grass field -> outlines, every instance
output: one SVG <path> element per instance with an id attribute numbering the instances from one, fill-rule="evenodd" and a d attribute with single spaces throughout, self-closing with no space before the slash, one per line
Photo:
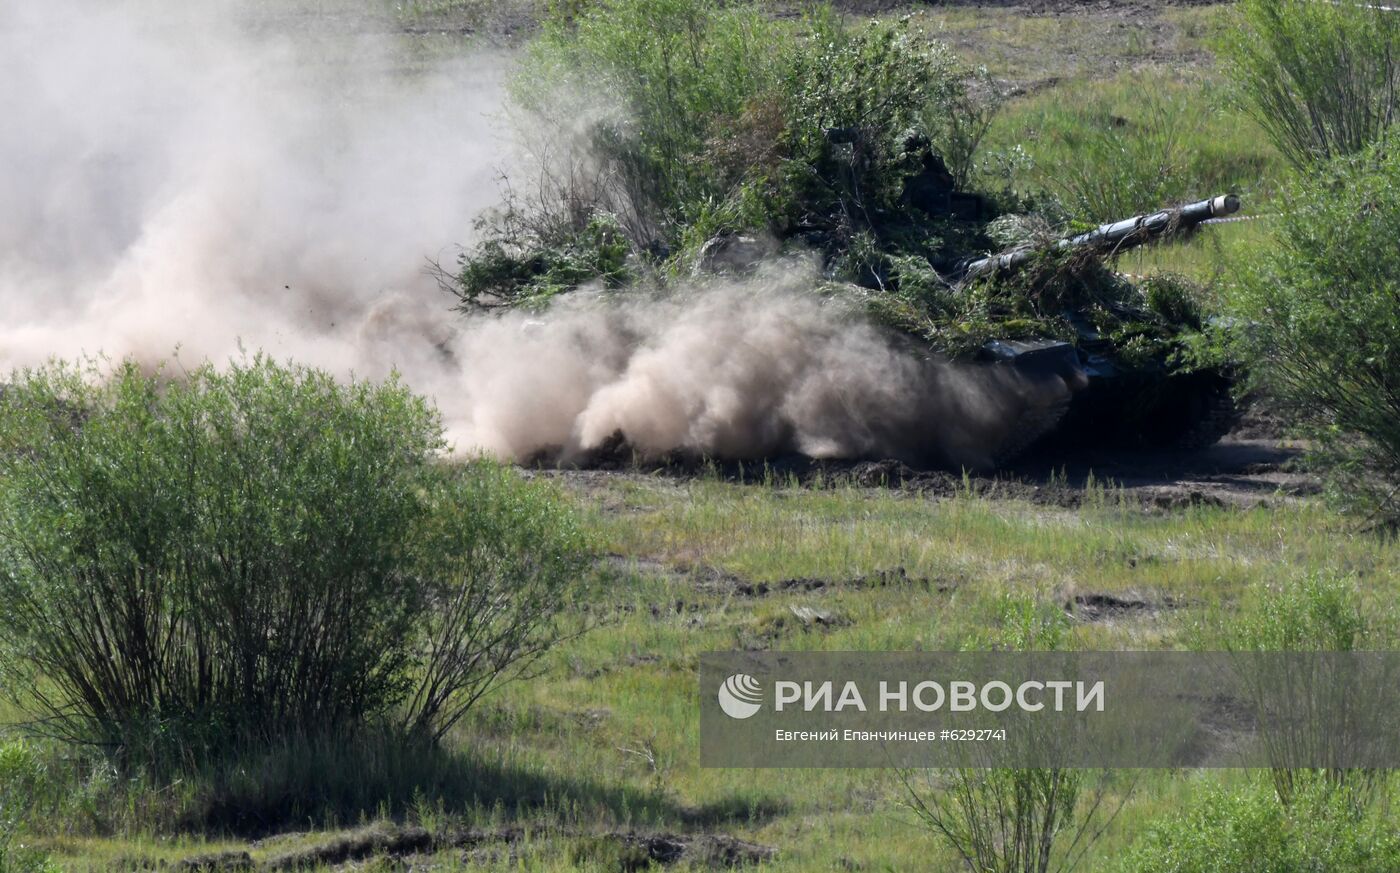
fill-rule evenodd
<path id="1" fill-rule="evenodd" d="M 97 756 L 34 738 L 23 741 L 43 774 L 23 842 L 39 847 L 62 870 L 152 869 L 185 861 L 188 869 L 637 870 L 664 855 L 667 838 L 686 844 L 677 866 L 701 870 L 764 857 L 772 871 L 965 870 L 948 847 L 915 819 L 896 773 L 874 770 L 716 770 L 698 766 L 698 656 L 706 651 L 753 650 L 988 650 L 1029 624 L 1063 629 L 1072 647 L 1095 650 L 1177 649 L 1194 645 L 1200 628 L 1249 613 L 1274 591 L 1320 574 L 1352 586 L 1384 645 L 1400 583 L 1400 542 L 1299 493 L 1268 495 L 1250 505 L 1154 507 L 1106 482 L 1073 482 L 1074 505 L 964 493 L 941 497 L 898 488 L 800 484 L 781 477 L 741 485 L 713 474 L 681 478 L 630 473 L 538 473 L 577 507 L 601 552 L 584 607 L 591 631 L 551 648 L 536 679 L 508 685 L 482 702 L 435 750 L 372 736 L 294 744 L 201 769 L 171 785 L 119 770 Z M 1268 213 L 1287 175 L 1282 159 L 1230 102 L 1210 47 L 1224 21 L 1225 7 L 1120 4 L 1048 8 L 886 3 L 876 15 L 905 15 L 995 77 L 1008 99 L 986 139 L 981 181 L 1032 197 L 1053 194 L 1080 225 L 1235 190 L 1260 220 L 1210 227 L 1182 242 L 1126 254 L 1116 264 L 1123 273 L 1178 271 L 1206 281 L 1225 277 L 1243 256 L 1270 244 Z M 1124 807 L 1078 870 L 1128 873 L 1127 853 L 1162 816 L 1196 806 L 1211 790 L 1261 784 L 1263 775 L 1241 771 L 1144 772 L 1109 776 L 1108 797 Z M 513 46 L 532 29 L 543 0 L 402 0 L 385 16 L 433 59 L 485 40 Z"/>
<path id="2" fill-rule="evenodd" d="M 1400 586 L 1400 546 L 1311 503 L 1279 500 L 1268 508 L 1148 512 L 1109 488 L 1091 488 L 1081 509 L 968 497 L 933 499 L 899 491 L 842 487 L 827 489 L 623 475 L 563 480 L 609 551 L 591 599 L 597 628 L 551 653 L 543 680 L 510 686 L 471 716 L 435 762 L 412 763 L 388 751 L 307 748 L 262 761 L 241 796 L 244 807 L 275 806 L 278 791 L 324 792 L 325 806 L 308 805 L 278 828 L 302 834 L 251 845 L 253 858 L 269 859 L 344 837 L 339 831 L 375 822 L 405 822 L 444 832 L 463 823 L 513 841 L 435 855 L 444 870 L 468 857 L 476 869 L 618 869 L 611 842 L 588 833 L 719 832 L 780 850 L 772 870 L 957 868 L 953 858 L 901 808 L 903 788 L 890 772 L 833 770 L 733 771 L 698 768 L 696 660 L 700 652 L 752 648 L 799 650 L 950 650 L 987 647 L 1004 638 L 1008 621 L 1064 622 L 1075 646 L 1104 650 L 1172 648 L 1187 645 L 1193 628 L 1219 610 L 1230 612 L 1262 590 L 1319 571 L 1351 575 L 1376 615 L 1388 609 Z M 40 841 L 64 867 L 99 870 L 122 858 L 177 858 L 217 850 L 250 848 L 246 841 L 157 836 L 179 816 L 208 803 L 209 786 L 175 786 L 168 804 L 131 795 L 125 808 L 109 799 L 84 822 L 80 804 L 67 803 Z M 1107 872 L 1153 817 L 1191 802 L 1198 791 L 1257 778 L 1240 772 L 1147 772 L 1140 774 L 1123 812 L 1083 869 Z M 1127 606 L 1100 612 L 1076 605 L 1091 595 L 1112 595 Z M 830 626 L 806 626 L 792 609 L 813 606 L 830 617 Z"/>

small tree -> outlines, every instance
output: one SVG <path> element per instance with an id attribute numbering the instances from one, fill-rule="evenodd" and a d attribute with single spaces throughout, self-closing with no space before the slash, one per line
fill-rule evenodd
<path id="1" fill-rule="evenodd" d="M 1237 5 L 1236 24 L 1225 41 L 1224 56 L 1244 109 L 1263 127 L 1280 151 L 1299 169 L 1338 157 L 1355 154 L 1384 139 L 1400 105 L 1400 16 L 1378 4 L 1336 0 L 1242 0 Z"/>
<path id="2" fill-rule="evenodd" d="M 1318 447 L 1317 456 L 1329 465 L 1337 497 L 1386 521 L 1400 520 L 1397 492 L 1400 487 L 1400 251 L 1394 243 L 1400 235 L 1400 154 L 1376 147 L 1360 156 L 1344 159 L 1303 178 L 1285 198 L 1285 214 L 1273 245 L 1264 250 L 1228 294 L 1238 328 L 1231 333 L 1236 349 L 1261 387 L 1310 426 Z"/>
<path id="3" fill-rule="evenodd" d="M 582 536 L 559 501 L 502 470 L 482 463 L 452 474 L 436 461 L 443 444 L 437 413 L 398 382 L 341 384 L 327 374 L 260 358 L 219 371 L 207 365 L 173 380 L 145 374 L 131 362 L 108 374 L 61 365 L 19 374 L 0 399 L 0 648 L 33 674 L 26 703 L 62 736 L 159 758 L 166 740 L 195 758 L 240 741 L 314 735 L 402 717 L 430 735 L 439 736 L 480 694 L 548 644 L 582 552 Z"/>
<path id="4" fill-rule="evenodd" d="M 1071 768 L 984 766 L 934 771 L 922 789 L 915 784 L 912 772 L 899 774 L 911 809 L 921 822 L 948 844 L 974 873 L 1063 873 L 1074 870 L 1122 808 L 1133 788 L 1130 784 L 1110 811 L 1110 776 Z M 1067 642 L 1067 619 L 1062 609 L 1042 607 L 1033 600 L 1007 597 L 998 604 L 996 646 L 1022 651 L 1063 649 Z"/>

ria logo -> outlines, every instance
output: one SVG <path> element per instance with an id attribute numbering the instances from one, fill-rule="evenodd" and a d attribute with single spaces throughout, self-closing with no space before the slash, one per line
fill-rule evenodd
<path id="1" fill-rule="evenodd" d="M 756 714 L 762 706 L 762 685 L 752 676 L 740 673 L 732 675 L 721 685 L 718 694 L 718 701 L 724 713 L 733 719 L 746 719 Z"/>

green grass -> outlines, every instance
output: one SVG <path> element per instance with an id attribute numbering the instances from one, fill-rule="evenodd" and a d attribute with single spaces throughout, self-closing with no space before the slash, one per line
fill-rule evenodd
<path id="1" fill-rule="evenodd" d="M 616 476 L 570 492 L 616 561 L 594 581 L 590 607 L 600 627 L 551 651 L 540 680 L 503 687 L 453 731 L 438 756 L 411 760 L 394 745 L 294 745 L 176 785 L 152 785 L 95 767 L 91 757 L 44 747 L 51 782 L 31 837 L 64 869 L 106 870 L 132 858 L 166 861 L 222 849 L 247 849 L 260 861 L 378 820 L 490 828 L 519 823 L 529 831 L 513 855 L 475 858 L 474 870 L 618 870 L 587 836 L 561 835 L 560 827 L 594 832 L 621 829 L 723 832 L 780 848 L 776 871 L 958 869 L 954 858 L 902 808 L 903 790 L 890 772 L 832 770 L 734 771 L 699 768 L 697 658 L 702 652 L 756 646 L 794 650 L 902 650 L 984 646 L 998 635 L 1005 598 L 1029 599 L 1056 609 L 1083 593 L 1121 593 L 1180 605 L 1128 620 L 1072 623 L 1073 644 L 1100 649 L 1182 647 L 1196 622 L 1220 610 L 1228 615 L 1253 587 L 1322 571 L 1352 574 L 1368 607 L 1387 609 L 1400 588 L 1400 546 L 1311 501 L 1251 510 L 1204 508 L 1150 515 L 1105 486 L 1077 510 L 968 497 L 937 501 L 889 490 L 820 489 Z M 1165 93 L 1173 115 L 1174 196 L 1207 196 L 1231 188 L 1244 193 L 1247 213 L 1266 213 L 1284 170 L 1260 134 L 1225 104 L 1209 50 L 1223 6 L 1029 16 L 1017 9 L 910 6 L 917 22 L 1017 90 L 987 140 L 992 152 L 1020 146 L 1030 158 L 1013 182 L 1064 196 L 1066 167 L 1084 176 L 1119 171 L 1114 153 L 1096 133 L 1152 134 L 1143 93 Z M 1240 787 L 1260 777 L 1237 771 L 1171 773 L 1143 772 L 1128 805 L 1082 869 L 1115 873 L 1124 854 L 1151 824 L 1204 798 L 1214 786 Z M 1271 243 L 1270 221 L 1214 226 L 1181 243 L 1139 250 L 1118 259 L 1124 273 L 1178 271 L 1206 281 L 1221 278 L 1252 251 Z M 483 27 L 493 13 L 528 22 L 531 0 L 402 0 L 397 20 L 410 31 Z M 251 833 L 208 824 L 208 811 L 222 803 L 254 808 L 289 796 L 310 797 L 269 830 L 296 833 L 252 846 Z M 826 580 L 823 589 L 739 597 L 715 579 L 723 574 L 769 585 L 797 577 Z M 817 606 L 850 621 L 832 630 L 805 629 L 790 609 Z M 851 580 L 898 570 L 911 582 L 869 587 Z M 451 870 L 464 865 L 460 850 L 435 859 Z M 21 717 L 0 706 L 0 724 Z"/>
<path id="2" fill-rule="evenodd" d="M 1122 272 L 1138 275 L 1166 272 L 1181 273 L 1206 284 L 1230 279 L 1253 254 L 1273 244 L 1274 220 L 1266 211 L 1260 219 L 1244 222 L 1207 226 L 1189 238 L 1161 245 L 1143 247 L 1123 254 L 1118 260 L 1117 267 Z"/>
<path id="3" fill-rule="evenodd" d="M 1008 591 L 1058 605 L 1077 592 L 1132 591 L 1143 597 L 1170 595 L 1188 605 L 1159 619 L 1115 626 L 1078 624 L 1073 633 L 1079 644 L 1099 648 L 1149 648 L 1180 643 L 1182 631 L 1209 606 L 1231 602 L 1248 586 L 1323 568 L 1353 571 L 1366 581 L 1368 595 L 1383 603 L 1394 594 L 1400 553 L 1392 543 L 1355 533 L 1345 522 L 1314 506 L 1241 512 L 1212 509 L 1158 517 L 1117 505 L 1108 491 L 1101 507 L 1075 511 L 965 499 L 931 502 L 913 496 L 855 490 L 818 492 L 701 482 L 679 487 L 630 482 L 611 488 L 617 510 L 598 520 L 618 554 L 719 569 L 758 582 L 810 575 L 839 583 L 822 592 L 737 599 L 696 591 L 706 574 L 643 576 L 616 591 L 617 621 L 558 654 L 553 681 L 513 688 L 498 704 L 507 711 L 575 714 L 600 709 L 607 713 L 584 736 L 543 744 L 557 771 L 612 772 L 637 784 L 657 783 L 688 805 L 764 806 L 782 810 L 778 814 L 741 816 L 728 826 L 754 839 L 782 846 L 789 856 L 780 869 L 828 869 L 845 856 L 871 869 L 903 869 L 943 850 L 899 813 L 899 788 L 882 772 L 776 771 L 755 780 L 750 773 L 700 770 L 696 766 L 694 660 L 700 652 L 746 645 L 835 650 L 952 648 L 987 640 L 998 631 L 998 603 Z M 1238 775 L 1189 777 L 1149 774 L 1092 869 L 1111 869 L 1114 845 L 1125 845 L 1151 816 L 1195 790 L 1196 783 Z M 864 589 L 839 582 L 897 566 L 935 581 L 933 591 L 919 585 Z M 852 625 L 827 632 L 802 630 L 787 611 L 794 604 L 815 605 L 854 620 Z M 650 746 L 661 775 L 616 749 Z M 539 737 L 516 736 L 511 740 L 542 749 Z"/>
<path id="4" fill-rule="evenodd" d="M 1018 186 L 1054 193 L 1081 218 L 1100 221 L 1113 220 L 1179 200 L 1200 199 L 1226 192 L 1238 192 L 1253 211 L 1259 211 L 1275 193 L 1286 172 L 1285 164 L 1254 123 L 1241 116 L 1227 101 L 1222 84 L 1208 74 L 1159 71 L 1126 73 L 1107 79 L 1087 79 L 1059 85 L 1013 101 L 998 118 L 987 138 L 986 148 L 992 155 L 1021 147 L 1030 163 L 1016 180 Z"/>
<path id="5" fill-rule="evenodd" d="M 1353 573 L 1370 603 L 1386 605 L 1400 586 L 1400 547 L 1310 502 L 1244 511 L 1207 508 L 1151 515 L 1102 487 L 1078 511 L 968 497 L 934 500 L 897 492 L 843 488 L 815 490 L 701 480 L 687 483 L 624 476 L 580 490 L 575 498 L 617 559 L 615 571 L 598 578 L 592 601 L 602 626 L 551 653 L 544 678 L 503 688 L 451 735 L 443 759 L 419 767 L 368 749 L 299 749 L 263 764 L 248 784 L 264 792 L 320 790 L 336 800 L 288 830 L 311 830 L 304 843 L 327 839 L 330 831 L 380 819 L 537 824 L 539 836 L 515 859 L 531 870 L 579 869 L 580 841 L 559 838 L 556 828 L 720 831 L 782 848 L 775 870 L 829 870 L 846 859 L 866 869 L 953 868 L 952 858 L 901 809 L 901 786 L 884 771 L 792 770 L 754 773 L 698 768 L 696 661 L 701 652 L 746 646 L 827 650 L 940 649 L 985 645 L 999 632 L 1000 604 L 1008 594 L 1054 606 L 1087 592 L 1129 592 L 1143 598 L 1172 598 L 1184 606 L 1119 623 L 1073 623 L 1075 644 L 1100 649 L 1183 646 L 1187 628 L 1214 608 L 1229 608 L 1249 587 L 1321 570 Z M 132 856 L 171 858 L 240 843 L 196 830 L 171 833 L 169 814 L 117 819 L 105 831 L 69 809 L 66 833 L 56 826 L 40 841 L 75 869 Z M 1244 773 L 1143 773 L 1134 796 L 1087 869 L 1111 872 L 1117 856 L 1152 820 L 1215 784 L 1240 784 Z M 809 576 L 834 583 L 819 591 L 738 597 L 715 580 L 717 571 L 757 583 Z M 837 613 L 852 623 L 829 631 L 803 629 L 789 609 L 806 604 Z M 868 588 L 847 581 L 898 568 L 913 582 Z M 201 786 L 186 786 L 185 804 L 206 803 Z M 364 790 L 340 796 L 341 783 L 360 783 Z"/>
<path id="6" fill-rule="evenodd" d="M 1142 8 L 1125 15 L 1123 10 L 1086 10 L 1072 14 L 1029 14 L 1017 7 L 950 6 L 917 9 L 913 18 L 933 35 L 950 43 L 966 61 L 986 66 L 993 75 L 1032 88 L 1061 80 L 1110 76 L 1119 71 L 1159 64 L 1200 64 L 1208 60 L 1207 43 L 1220 14 L 1217 7 L 1198 7 L 1157 11 Z"/>

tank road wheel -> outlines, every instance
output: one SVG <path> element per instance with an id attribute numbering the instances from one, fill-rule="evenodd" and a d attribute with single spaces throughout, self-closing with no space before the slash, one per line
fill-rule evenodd
<path id="1" fill-rule="evenodd" d="M 1072 395 L 1067 392 L 1053 402 L 1029 406 L 1010 430 L 1006 439 L 991 458 L 994 469 L 1004 467 L 1022 455 L 1043 437 L 1055 429 L 1066 415 L 1071 405 Z"/>
<path id="2" fill-rule="evenodd" d="M 1176 442 L 1176 447 L 1183 450 L 1194 451 L 1208 448 L 1229 433 L 1238 420 L 1240 411 L 1234 401 L 1229 383 L 1222 379 L 1219 383 L 1201 386 L 1198 392 L 1191 398 L 1195 409 L 1195 419 L 1182 433 Z"/>

